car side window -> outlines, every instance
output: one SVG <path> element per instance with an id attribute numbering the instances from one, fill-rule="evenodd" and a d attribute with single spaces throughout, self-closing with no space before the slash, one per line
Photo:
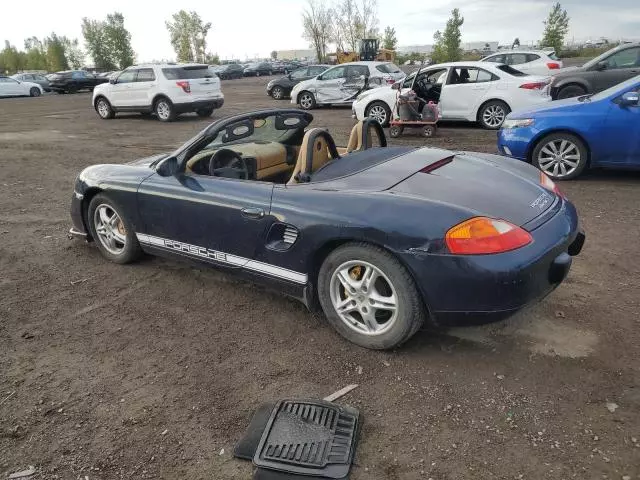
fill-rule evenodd
<path id="1" fill-rule="evenodd" d="M 605 60 L 608 69 L 615 69 L 628 68 L 636 66 L 640 66 L 640 47 L 634 47 L 623 50 L 612 55 Z"/>
<path id="2" fill-rule="evenodd" d="M 402 88 L 411 88 L 411 87 L 416 76 L 415 74 L 411 74 L 405 78 L 402 84 Z"/>
<path id="3" fill-rule="evenodd" d="M 515 54 L 511 54 L 505 55 L 506 59 L 506 64 L 511 65 L 518 65 L 522 64 L 527 63 L 527 56 L 526 54 L 518 53 L 513 53 Z"/>
<path id="4" fill-rule="evenodd" d="M 118 77 L 116 83 L 118 84 L 135 82 L 136 80 L 137 70 L 126 70 L 119 76 Z"/>
<path id="5" fill-rule="evenodd" d="M 294 79 L 298 79 L 307 76 L 307 69 L 305 68 L 299 68 L 301 69 L 294 70 L 291 74 L 291 78 Z"/>
<path id="6" fill-rule="evenodd" d="M 153 69 L 149 68 L 144 68 L 139 70 L 135 81 L 138 82 L 148 82 L 155 81 L 155 75 Z"/>
<path id="7" fill-rule="evenodd" d="M 316 76 L 322 74 L 326 69 L 326 67 L 309 67 L 309 75 L 314 76 Z"/>
<path id="8" fill-rule="evenodd" d="M 466 67 L 453 68 L 452 70 L 448 84 L 462 84 L 479 83 L 488 82 L 494 80 L 493 76 L 490 72 L 478 68 Z"/>
<path id="9" fill-rule="evenodd" d="M 536 54 L 526 54 L 526 62 L 532 62 L 540 59 L 540 56 Z M 551 56 L 550 57 L 551 59 Z"/>
<path id="10" fill-rule="evenodd" d="M 320 78 L 320 80 L 332 80 L 346 77 L 346 67 L 340 66 L 331 69 L 325 72 Z"/>
<path id="11" fill-rule="evenodd" d="M 348 77 L 353 77 L 368 76 L 369 74 L 369 70 L 368 66 L 364 65 L 351 65 L 353 66 L 349 66 L 348 71 L 347 70 Z"/>
<path id="12" fill-rule="evenodd" d="M 503 54 L 499 55 L 496 55 L 492 57 L 487 58 L 485 61 L 496 63 L 505 63 L 505 55 L 501 55 Z"/>

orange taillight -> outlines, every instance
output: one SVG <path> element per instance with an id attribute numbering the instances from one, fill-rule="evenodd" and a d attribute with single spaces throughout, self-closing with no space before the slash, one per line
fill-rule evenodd
<path id="1" fill-rule="evenodd" d="M 561 197 L 565 197 L 564 196 L 557 185 L 551 179 L 547 174 L 542 171 L 540 173 L 540 184 L 546 189 L 553 192 Z"/>
<path id="2" fill-rule="evenodd" d="M 534 241 L 530 234 L 523 229 L 504 220 L 481 217 L 474 217 L 451 228 L 446 234 L 445 239 L 449 251 L 454 254 L 474 255 L 502 253 L 520 248 Z"/>

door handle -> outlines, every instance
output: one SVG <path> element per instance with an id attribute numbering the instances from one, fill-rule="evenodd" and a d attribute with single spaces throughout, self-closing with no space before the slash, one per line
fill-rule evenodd
<path id="1" fill-rule="evenodd" d="M 244 207 L 246 208 L 242 208 L 241 212 L 243 216 L 254 219 L 260 219 L 264 217 L 265 213 L 263 209 L 262 208 L 254 207 Z"/>

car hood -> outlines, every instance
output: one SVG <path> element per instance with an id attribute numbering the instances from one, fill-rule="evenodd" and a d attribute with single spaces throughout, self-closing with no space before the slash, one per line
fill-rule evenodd
<path id="1" fill-rule="evenodd" d="M 169 154 L 167 153 L 161 153 L 163 154 L 158 154 L 143 158 L 135 160 L 131 162 L 126 163 L 126 165 L 137 166 L 150 166 L 152 163 L 165 157 Z"/>
<path id="2" fill-rule="evenodd" d="M 590 104 L 591 103 L 578 100 L 579 96 L 574 98 L 564 99 L 538 105 L 525 110 L 521 110 L 510 113 L 507 118 L 512 119 L 518 119 L 529 118 L 544 115 L 562 113 L 572 113 L 581 109 Z"/>
<path id="3" fill-rule="evenodd" d="M 502 219 L 521 226 L 536 218 L 554 204 L 556 195 L 540 185 L 540 171 L 528 164 L 501 156 L 467 152 L 455 152 L 432 148 L 419 148 L 400 155 L 355 174 L 335 180 L 308 184 L 318 189 L 337 189 L 355 192 L 372 192 L 377 191 L 445 204 L 457 209 L 466 211 L 471 216 L 485 216 Z"/>
<path id="4" fill-rule="evenodd" d="M 315 79 L 314 77 L 314 79 L 306 80 L 299 83 L 294 87 L 294 90 L 298 91 L 305 88 L 312 86 Z"/>
<path id="5" fill-rule="evenodd" d="M 29 88 L 34 87 L 40 87 L 40 85 L 38 83 L 25 81 L 20 81 L 20 83 L 29 87 Z"/>
<path id="6" fill-rule="evenodd" d="M 555 77 L 559 77 L 559 78 L 572 75 L 573 73 L 584 71 L 584 67 L 580 66 L 573 66 L 571 67 L 566 67 L 561 69 L 556 73 L 552 75 Z"/>

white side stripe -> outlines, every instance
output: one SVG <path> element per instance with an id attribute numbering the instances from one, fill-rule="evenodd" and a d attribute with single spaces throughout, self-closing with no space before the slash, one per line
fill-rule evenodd
<path id="1" fill-rule="evenodd" d="M 307 283 L 308 275 L 284 268 L 231 254 L 172 240 L 140 233 L 136 233 L 138 240 L 141 244 L 161 248 L 167 250 L 180 252 L 189 256 L 201 258 L 240 267 L 272 276 L 303 284 Z"/>

